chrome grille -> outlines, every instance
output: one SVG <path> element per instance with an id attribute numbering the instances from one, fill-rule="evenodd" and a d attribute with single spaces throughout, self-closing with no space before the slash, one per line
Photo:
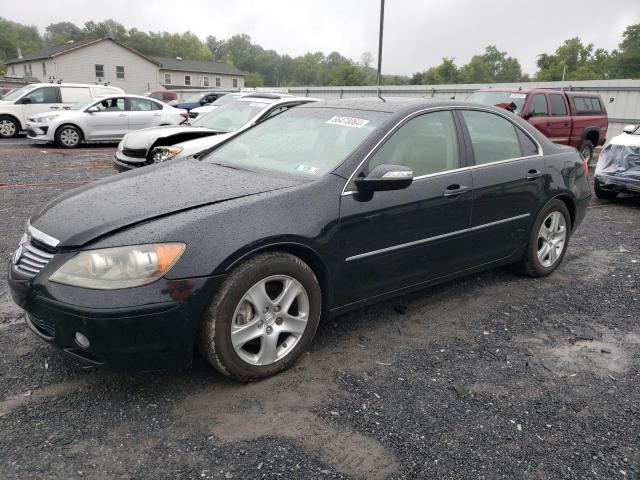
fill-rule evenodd
<path id="1" fill-rule="evenodd" d="M 54 255 L 49 253 L 34 246 L 30 241 L 26 243 L 22 244 L 22 251 L 15 266 L 16 269 L 21 272 L 32 277 L 38 274 L 51 259 Z"/>

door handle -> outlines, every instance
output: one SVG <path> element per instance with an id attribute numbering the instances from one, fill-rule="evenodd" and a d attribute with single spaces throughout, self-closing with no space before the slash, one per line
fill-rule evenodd
<path id="1" fill-rule="evenodd" d="M 469 191 L 470 187 L 463 185 L 454 184 L 449 186 L 444 190 L 443 195 L 443 196 L 448 197 L 454 197 Z"/>
<path id="2" fill-rule="evenodd" d="M 547 122 L 546 125 L 547 128 L 549 128 L 553 125 L 552 124 L 551 122 Z"/>
<path id="3" fill-rule="evenodd" d="M 126 118 L 127 116 L 127 114 L 120 114 L 119 117 Z"/>
<path id="4" fill-rule="evenodd" d="M 564 124 L 565 127 L 569 127 L 570 125 L 570 123 L 568 122 Z"/>
<path id="5" fill-rule="evenodd" d="M 152 116 L 157 117 L 161 116 L 161 114 L 159 113 L 155 113 L 153 114 L 152 115 Z"/>
<path id="6" fill-rule="evenodd" d="M 532 169 L 528 171 L 525 177 L 528 180 L 533 180 L 538 178 L 542 176 L 544 174 L 540 171 L 535 169 Z"/>
<path id="7" fill-rule="evenodd" d="M 55 110 L 57 110 L 61 107 L 55 106 L 51 106 L 50 109 Z"/>

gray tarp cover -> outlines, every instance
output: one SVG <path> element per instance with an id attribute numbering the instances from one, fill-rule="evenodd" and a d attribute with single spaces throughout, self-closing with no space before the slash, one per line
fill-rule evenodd
<path id="1" fill-rule="evenodd" d="M 616 179 L 635 187 L 640 188 L 640 146 L 613 144 L 607 144 L 602 150 L 599 156 L 595 174 L 598 176 L 603 175 L 615 177 Z M 598 179 L 603 183 L 607 183 L 606 177 Z"/>

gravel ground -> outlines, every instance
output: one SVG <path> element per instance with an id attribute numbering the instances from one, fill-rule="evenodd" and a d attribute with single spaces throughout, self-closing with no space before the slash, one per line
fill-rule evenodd
<path id="1" fill-rule="evenodd" d="M 0 478 L 256 478 L 368 478 L 595 478 L 640 479 L 640 199 L 622 197 L 614 203 L 593 200 L 584 223 L 574 235 L 562 266 L 548 279 L 527 279 L 505 268 L 465 278 L 324 322 L 311 349 L 292 369 L 272 379 L 249 385 L 234 384 L 219 376 L 198 357 L 187 371 L 121 375 L 82 366 L 30 334 L 6 290 L 6 272 L 0 268 Z M 71 152 L 33 145 L 21 139 L 0 142 L 0 253 L 5 259 L 17 245 L 26 217 L 46 201 L 78 184 L 113 174 L 109 162 L 115 146 L 93 147 Z"/>

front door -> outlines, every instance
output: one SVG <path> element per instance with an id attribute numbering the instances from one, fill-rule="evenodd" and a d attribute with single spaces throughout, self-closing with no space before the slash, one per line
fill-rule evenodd
<path id="1" fill-rule="evenodd" d="M 23 97 L 19 101 L 23 106 L 23 111 L 25 119 L 37 113 L 54 112 L 62 110 L 63 105 L 60 100 L 59 87 L 51 85 L 35 89 Z"/>
<path id="2" fill-rule="evenodd" d="M 523 111 L 524 118 L 548 138 L 551 138 L 552 132 L 551 128 L 552 124 L 547 103 L 547 99 L 545 93 L 537 93 L 532 95 L 528 103 Z"/>
<path id="3" fill-rule="evenodd" d="M 342 277 L 350 286 L 349 293 L 339 299 L 340 303 L 347 304 L 414 285 L 464 269 L 468 263 L 467 252 L 472 203 L 472 181 L 469 169 L 465 168 L 463 150 L 459 141 L 454 117 L 451 111 L 437 111 L 416 116 L 404 123 L 359 169 L 355 176 L 366 174 L 376 166 L 386 164 L 407 166 L 413 170 L 414 182 L 404 190 L 376 192 L 370 197 L 348 192 L 356 190 L 351 181 L 341 199 L 339 249 L 344 258 Z"/>
<path id="4" fill-rule="evenodd" d="M 568 145 L 569 143 L 571 132 L 571 118 L 569 113 L 565 95 L 560 93 L 549 93 L 548 97 L 551 115 L 550 120 L 551 124 L 549 137 L 553 142 L 561 144 Z"/>
<path id="5" fill-rule="evenodd" d="M 542 193 L 548 180 L 544 159 L 531 137 L 504 116 L 491 112 L 479 110 L 461 110 L 459 114 L 472 146 L 473 165 L 471 169 L 474 184 L 472 221 L 473 235 L 473 248 L 470 253 L 474 265 L 482 265 L 509 257 L 515 253 L 527 240 L 526 235 L 541 206 Z"/>
<path id="6" fill-rule="evenodd" d="M 86 112 L 87 118 L 87 140 L 116 139 L 123 137 L 128 131 L 129 125 L 129 113 L 127 109 L 126 99 L 122 97 L 111 97 L 100 100 L 91 107 L 96 107 L 98 110 L 94 112 Z"/>

